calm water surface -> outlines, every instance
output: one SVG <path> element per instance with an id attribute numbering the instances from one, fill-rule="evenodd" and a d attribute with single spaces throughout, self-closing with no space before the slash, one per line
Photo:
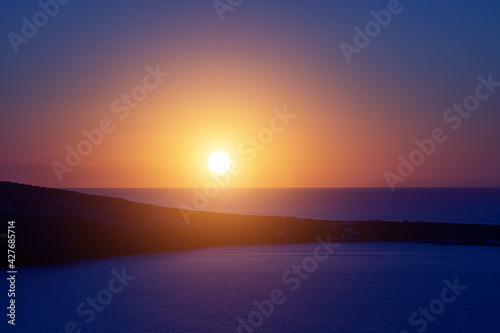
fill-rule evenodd
<path id="1" fill-rule="evenodd" d="M 136 189 L 74 189 L 80 192 L 117 197 L 139 202 L 178 208 L 181 203 L 190 206 L 194 209 L 218 212 L 255 215 L 266 215 L 289 216 L 327 220 L 367 220 L 376 219 L 388 221 L 416 221 L 485 224 L 500 224 L 500 188 L 399 188 L 393 193 L 387 188 L 245 188 L 241 189 L 233 188 L 220 189 L 218 194 L 205 202 L 206 207 L 201 208 L 193 204 L 193 198 L 203 196 L 203 188 L 197 192 L 191 189 L 134 188 Z M 201 197 L 195 200 L 202 203 Z"/>
<path id="2" fill-rule="evenodd" d="M 19 269 L 17 285 L 17 332 L 63 332 L 66 324 L 73 320 L 83 332 L 193 332 L 206 333 L 237 332 L 238 316 L 248 323 L 248 315 L 256 310 L 254 302 L 269 299 L 272 291 L 278 289 L 282 291 L 281 304 L 276 306 L 268 317 L 262 316 L 262 322 L 253 332 L 417 332 L 407 321 L 411 314 L 440 296 L 446 279 L 453 281 L 456 276 L 459 283 L 468 287 L 429 324 L 425 332 L 497 332 L 500 325 L 500 287 L 500 248 L 463 246 L 438 246 L 427 244 L 344 243 L 304 279 L 299 278 L 290 271 L 286 278 L 295 277 L 294 283 L 283 281 L 282 276 L 295 265 L 312 265 L 311 257 L 318 244 L 306 244 L 227 247 L 210 248 L 181 252 L 131 256 L 45 267 L 25 267 Z M 109 290 L 113 269 L 120 272 L 123 267 L 127 275 L 134 276 L 121 291 L 113 295 Z M 96 296 L 109 303 L 96 312 L 86 305 L 81 308 L 87 314 L 79 315 L 76 310 L 81 303 Z M 111 288 L 119 289 L 120 284 L 113 281 Z M 240 332 L 250 332 L 247 328 Z"/>

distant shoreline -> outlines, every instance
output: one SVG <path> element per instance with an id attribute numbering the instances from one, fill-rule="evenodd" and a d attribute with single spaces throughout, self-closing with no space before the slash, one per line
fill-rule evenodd
<path id="1" fill-rule="evenodd" d="M 0 181 L 0 214 L 3 221 L 16 220 L 17 263 L 26 265 L 56 263 L 68 261 L 92 259 L 121 255 L 130 255 L 148 252 L 178 251 L 213 246 L 238 245 L 285 244 L 315 242 L 317 237 L 330 237 L 332 242 L 402 242 L 431 243 L 441 245 L 467 245 L 500 246 L 500 225 L 468 224 L 432 222 L 358 221 L 330 221 L 287 217 L 257 216 L 200 212 L 192 215 L 192 223 L 186 225 L 178 209 L 138 203 L 116 198 L 78 193 L 72 191 L 39 187 Z"/>
<path id="2" fill-rule="evenodd" d="M 208 195 L 200 188 L 103 188 L 99 189 L 75 189 L 76 192 L 125 199 L 135 202 L 150 204 L 164 207 L 183 208 L 192 210 L 244 215 L 295 217 L 300 218 L 323 220 L 366 221 L 371 220 L 394 221 L 417 221 L 474 224 L 500 224 L 500 211 L 495 207 L 500 207 L 500 188 L 402 188 L 393 193 L 387 188 L 222 188 L 214 195 Z"/>

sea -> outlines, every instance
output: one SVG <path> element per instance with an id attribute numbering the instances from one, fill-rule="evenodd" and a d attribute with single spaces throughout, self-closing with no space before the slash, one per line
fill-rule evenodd
<path id="1" fill-rule="evenodd" d="M 476 246 L 441 246 L 430 244 L 400 243 L 343 243 L 328 252 L 317 243 L 298 244 L 213 247 L 186 251 L 137 255 L 67 263 L 49 266 L 21 267 L 17 269 L 15 326 L 7 324 L 7 302 L 4 307 L 0 332 L 53 333 L 69 332 L 126 333 L 390 333 L 447 333 L 499 332 L 500 288 L 500 248 Z M 8 286 L 4 276 L 0 285 L 7 295 Z"/>
<path id="2" fill-rule="evenodd" d="M 85 188 L 71 189 L 79 192 L 127 199 L 132 201 L 168 207 L 237 214 L 272 216 L 289 216 L 325 220 L 339 220 L 352 221 L 356 220 L 411 221 L 482 224 L 500 224 L 500 188 L 399 188 L 392 192 L 387 188 L 213 188 Z"/>
<path id="3" fill-rule="evenodd" d="M 5 269 L 0 284 L 0 289 L 5 291 L 0 332 L 59 333 L 295 333 L 371 333 L 375 332 L 412 333 L 446 333 L 499 332 L 500 322 L 500 247 L 486 246 L 440 245 L 421 243 L 315 243 L 296 244 L 227 246 L 159 253 L 149 253 L 61 263 L 51 265 L 16 267 L 15 287 Z M 394 194 L 386 189 L 365 189 L 226 189 L 211 193 L 208 203 L 199 196 L 203 189 L 77 189 L 81 192 L 121 198 L 169 207 L 184 205 L 205 205 L 202 210 L 244 214 L 290 216 L 321 219 L 418 221 L 499 224 L 500 189 L 398 189 Z M 13 287 L 15 292 L 15 325 L 10 324 L 7 293 Z M 16 243 L 22 247 L 22 238 Z"/>

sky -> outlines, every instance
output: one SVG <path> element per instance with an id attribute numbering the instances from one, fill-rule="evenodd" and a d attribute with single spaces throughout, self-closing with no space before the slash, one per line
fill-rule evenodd
<path id="1" fill-rule="evenodd" d="M 0 27 L 4 36 L 0 45 L 0 180 L 60 188 L 83 187 L 202 187 L 212 180 L 229 187 L 500 187 L 500 65 L 500 2 L 491 0 L 477 2 L 452 0 L 330 1 L 269 0 L 69 1 L 8 1 L 0 2 Z M 226 151 L 233 161 L 232 173 L 216 175 L 208 169 L 207 159 L 215 151 Z"/>

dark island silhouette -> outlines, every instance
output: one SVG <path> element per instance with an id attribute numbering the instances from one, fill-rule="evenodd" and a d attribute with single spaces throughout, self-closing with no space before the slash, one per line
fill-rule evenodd
<path id="1" fill-rule="evenodd" d="M 325 221 L 290 217 L 256 216 L 201 212 L 191 215 L 191 224 L 185 224 L 179 209 L 136 203 L 123 199 L 84 194 L 72 191 L 39 187 L 8 182 L 0 182 L 0 216 L 5 225 L 12 220 L 16 221 L 16 264 L 33 265 L 66 261 L 103 258 L 109 256 L 127 255 L 163 251 L 175 251 L 214 246 L 263 244 L 278 244 L 315 242 L 318 236 L 336 242 L 424 242 L 455 245 L 500 245 L 500 225 L 462 224 L 433 222 L 361 221 Z M 7 243 L 4 233 L 0 239 L 4 248 Z"/>

